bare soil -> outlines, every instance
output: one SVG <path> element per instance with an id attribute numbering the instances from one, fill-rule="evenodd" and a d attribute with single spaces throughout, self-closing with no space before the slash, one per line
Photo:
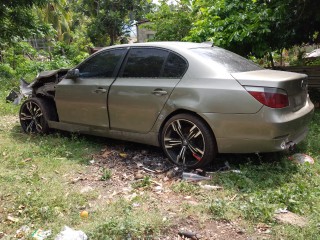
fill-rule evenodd
<path id="1" fill-rule="evenodd" d="M 92 211 L 99 207 L 99 199 L 101 202 L 112 201 L 119 197 L 129 199 L 135 197 L 137 193 L 132 188 L 132 184 L 137 183 L 147 176 L 151 179 L 151 185 L 147 188 L 143 188 L 138 189 L 139 194 L 148 194 L 150 200 L 158 206 L 164 219 L 170 220 L 175 224 L 169 229 L 167 229 L 159 239 L 248 239 L 246 231 L 235 222 L 221 221 L 214 220 L 207 214 L 184 214 L 182 205 L 188 204 L 191 206 L 196 206 L 201 204 L 197 198 L 189 193 L 184 194 L 172 191 L 171 186 L 177 182 L 182 181 L 181 176 L 182 170 L 171 164 L 163 154 L 160 149 L 148 146 L 138 144 L 117 142 L 116 144 L 109 144 L 98 154 L 92 156 L 91 164 L 87 167 L 86 171 L 70 177 L 70 183 L 75 185 L 82 193 L 88 192 L 92 190 L 99 191 L 99 196 L 97 200 L 91 204 Z M 104 181 L 101 180 L 103 169 L 110 169 L 112 173 L 111 179 Z M 149 205 L 145 202 L 146 206 L 137 206 L 143 208 Z"/>

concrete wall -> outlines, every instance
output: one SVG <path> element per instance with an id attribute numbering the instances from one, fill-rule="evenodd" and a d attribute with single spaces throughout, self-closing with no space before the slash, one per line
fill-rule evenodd
<path id="1" fill-rule="evenodd" d="M 153 38 L 155 34 L 155 31 L 151 30 L 146 28 L 146 26 L 152 24 L 149 22 L 145 22 L 143 23 L 139 23 L 135 26 L 137 26 L 137 42 L 147 42 L 148 40 Z"/>

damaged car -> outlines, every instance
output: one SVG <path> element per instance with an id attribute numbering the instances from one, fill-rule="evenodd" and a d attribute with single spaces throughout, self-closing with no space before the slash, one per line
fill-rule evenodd
<path id="1" fill-rule="evenodd" d="M 204 43 L 170 42 L 152 42 L 146 43 L 121 45 L 106 47 L 92 55 L 74 68 L 40 73 L 33 82 L 22 87 L 28 98 L 21 106 L 19 117 L 22 128 L 26 133 L 48 133 L 51 128 L 137 142 L 162 147 L 165 153 L 173 163 L 186 167 L 195 168 L 209 164 L 214 160 L 217 153 L 257 153 L 281 151 L 292 148 L 306 137 L 314 109 L 307 92 L 308 80 L 306 75 L 301 74 L 264 69 L 232 52 Z"/>

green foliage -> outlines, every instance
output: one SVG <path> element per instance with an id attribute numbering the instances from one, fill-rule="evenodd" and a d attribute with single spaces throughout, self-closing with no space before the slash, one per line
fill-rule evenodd
<path id="1" fill-rule="evenodd" d="M 189 0 L 183 0 L 181 1 L 176 1 L 175 4 L 171 4 L 166 1 L 161 1 L 160 4 L 154 12 L 147 15 L 147 17 L 151 22 L 150 28 L 156 32 L 153 40 L 158 41 L 180 41 L 184 39 L 184 38 L 189 32 L 192 25 L 192 17 L 191 4 Z"/>
<path id="2" fill-rule="evenodd" d="M 209 1 L 195 1 L 195 5 L 196 19 L 190 34 L 186 39 L 199 42 L 205 41 L 210 39 L 217 45 L 228 49 L 243 55 L 247 55 L 249 54 L 261 57 L 270 49 L 270 44 L 265 40 L 271 31 L 270 26 L 271 17 L 270 15 L 271 11 L 266 4 L 254 2 L 252 0 L 240 1 L 241 0 L 236 1 L 218 0 L 214 5 Z"/>
<path id="3" fill-rule="evenodd" d="M 11 64 L 6 63 L 4 64 L 0 64 L 0 79 L 7 78 L 13 78 L 15 76 L 15 72 L 10 65 Z"/>
<path id="4" fill-rule="evenodd" d="M 199 186 L 194 185 L 194 184 L 183 181 L 181 182 L 179 182 L 175 184 L 171 187 L 173 191 L 177 193 L 192 194 L 197 192 L 198 189 L 199 191 Z"/>
<path id="5" fill-rule="evenodd" d="M 311 0 L 301 1 L 292 0 L 288 1 L 242 0 L 218 0 L 213 2 L 208 0 L 196 0 L 194 1 L 183 0 L 179 1 L 174 1 L 178 4 L 168 4 L 167 1 L 162 1 L 154 13 L 147 15 L 153 22 L 152 28 L 157 31 L 156 36 L 157 40 L 182 40 L 201 42 L 212 40 L 215 45 L 223 47 L 244 56 L 264 57 L 268 52 L 270 60 L 272 60 L 271 52 L 281 52 L 285 48 L 289 48 L 295 45 L 308 42 L 309 43 L 319 41 L 320 19 L 320 14 L 317 10 L 316 2 Z"/>
<path id="6" fill-rule="evenodd" d="M 81 7 L 85 9 L 85 13 L 90 19 L 88 26 L 88 34 L 92 42 L 97 46 L 104 46 L 107 44 L 112 45 L 119 41 L 119 38 L 127 34 L 126 26 L 131 26 L 133 22 L 133 18 L 138 19 L 142 18 L 143 14 L 149 11 L 151 1 L 147 0 L 135 0 L 131 1 L 127 0 L 120 1 L 112 0 L 102 0 L 96 1 L 86 0 L 82 0 Z"/>
<path id="7" fill-rule="evenodd" d="M 54 33 L 53 37 L 58 41 L 69 43 L 71 42 L 72 32 L 71 34 L 72 14 L 73 12 L 69 10 L 68 4 L 69 6 L 70 2 L 66 0 L 56 0 L 53 2 L 49 2 L 45 5 L 42 7 L 37 9 L 37 14 L 43 23 L 50 25 L 54 29 Z"/>
<path id="8" fill-rule="evenodd" d="M 150 177 L 148 176 L 146 176 L 142 179 L 140 179 L 134 183 L 132 185 L 133 188 L 146 188 L 150 187 L 152 183 Z"/>
<path id="9" fill-rule="evenodd" d="M 0 78 L 1 88 L 3 91 L 7 91 L 13 88 L 17 88 L 19 85 L 19 79 L 23 78 L 30 82 L 34 79 L 39 72 L 49 70 L 64 68 L 69 68 L 81 62 L 89 55 L 85 46 L 83 46 L 84 42 L 74 42 L 70 44 L 66 44 L 62 42 L 55 42 L 52 48 L 52 52 L 40 51 L 36 51 L 29 43 L 21 41 L 13 43 L 11 47 L 8 47 L 2 51 L 2 63 L 0 63 Z"/>
<path id="10" fill-rule="evenodd" d="M 111 217 L 113 216 L 107 218 L 89 234 L 90 239 L 102 239 L 106 240 L 117 239 L 151 239 L 159 233 L 160 228 L 164 228 L 164 224 L 161 218 L 160 218 L 153 211 L 151 215 L 149 211 L 144 214 L 140 214 L 143 213 L 141 209 L 135 210 L 128 202 L 122 201 L 118 201 L 114 207 L 114 212 L 117 212 L 116 217 Z"/>
<path id="11" fill-rule="evenodd" d="M 89 56 L 88 51 L 88 47 L 85 42 L 79 41 L 75 41 L 70 44 L 67 44 L 63 42 L 57 42 L 54 47 L 52 53 L 55 58 L 63 58 L 67 61 L 69 61 L 69 64 L 73 65 L 77 65 L 87 57 Z"/>
<path id="12" fill-rule="evenodd" d="M 102 170 L 102 174 L 101 179 L 102 181 L 106 181 L 110 179 L 112 177 L 112 173 L 110 169 L 103 168 Z"/>
<path id="13" fill-rule="evenodd" d="M 225 214 L 226 214 L 228 206 L 228 204 L 225 200 L 219 199 L 214 199 L 209 206 L 209 211 L 213 216 L 213 218 L 218 220 L 227 218 L 226 217 Z"/>
<path id="14" fill-rule="evenodd" d="M 18 38 L 23 38 L 28 37 L 34 35 L 39 35 L 44 34 L 49 31 L 49 26 L 40 22 L 31 9 L 35 6 L 43 6 L 48 0 L 32 0 L 28 1 L 22 0 L 9 1 L 5 0 L 0 0 L 0 45 L 4 45 L 6 43 L 10 43 Z"/>

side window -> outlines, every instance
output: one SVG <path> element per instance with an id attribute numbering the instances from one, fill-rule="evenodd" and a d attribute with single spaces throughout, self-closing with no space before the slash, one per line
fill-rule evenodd
<path id="1" fill-rule="evenodd" d="M 161 71 L 164 63 L 169 53 L 166 51 L 160 49 L 146 48 L 134 48 L 130 50 L 128 58 L 125 66 L 122 73 L 122 77 L 134 77 L 155 78 L 160 77 Z"/>
<path id="2" fill-rule="evenodd" d="M 113 77 L 115 69 L 117 67 L 126 51 L 126 49 L 116 49 L 114 50 L 104 51 L 94 56 L 86 61 L 78 67 L 80 73 L 80 77 L 83 78 L 89 78 L 93 77 L 98 78 L 108 78 Z"/>
<path id="3" fill-rule="evenodd" d="M 165 65 L 162 77 L 171 78 L 181 78 L 184 74 L 188 66 L 187 62 L 181 57 L 176 54 L 172 53 L 170 53 Z"/>

